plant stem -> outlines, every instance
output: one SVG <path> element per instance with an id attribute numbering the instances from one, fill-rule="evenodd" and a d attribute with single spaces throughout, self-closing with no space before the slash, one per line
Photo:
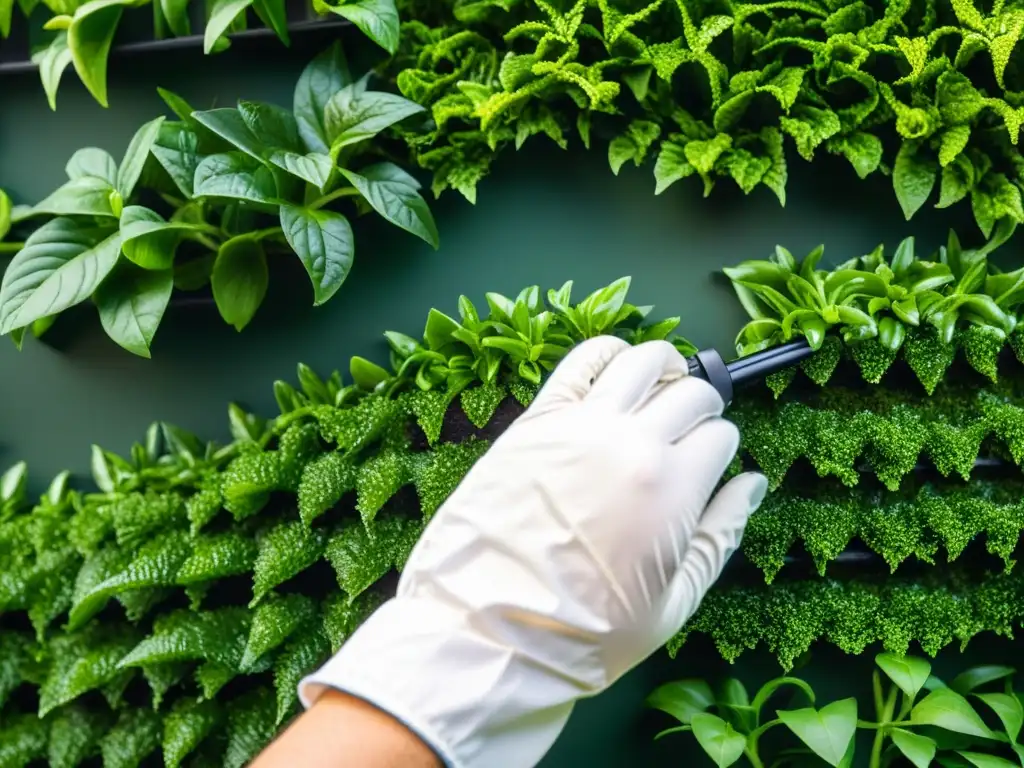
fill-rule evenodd
<path id="1" fill-rule="evenodd" d="M 896 705 L 898 690 L 894 684 L 890 690 L 882 709 L 878 714 L 878 725 L 873 742 L 869 764 L 869 768 L 880 768 L 882 749 L 887 731 L 886 727 L 892 725 L 891 721 Z"/>
<path id="2" fill-rule="evenodd" d="M 19 251 L 24 247 L 25 243 L 23 242 L 8 242 L 4 243 L 0 242 L 0 255 L 17 253 Z"/>
<path id="3" fill-rule="evenodd" d="M 753 768 L 765 768 L 759 756 L 757 746 L 757 738 L 752 735 L 748 739 L 747 744 L 744 751 Z"/>
<path id="4" fill-rule="evenodd" d="M 354 196 L 359 194 L 358 190 L 354 187 L 343 187 L 325 195 L 316 200 L 308 206 L 309 209 L 314 210 L 318 209 L 339 198 Z"/>

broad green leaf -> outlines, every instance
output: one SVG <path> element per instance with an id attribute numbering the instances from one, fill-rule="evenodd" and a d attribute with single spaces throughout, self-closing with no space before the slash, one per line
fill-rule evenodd
<path id="1" fill-rule="evenodd" d="M 0 334 L 5 334 L 48 316 L 56 314 L 88 298 L 113 267 L 120 253 L 120 239 L 118 233 L 106 236 L 103 230 L 92 227 L 85 228 L 70 218 L 57 218 L 38 229 L 29 237 L 24 248 L 17 253 L 6 269 L 0 288 Z"/>
<path id="2" fill-rule="evenodd" d="M 151 152 L 186 199 L 191 199 L 193 195 L 196 170 L 202 159 L 199 153 L 199 136 L 183 123 L 165 121 L 161 126 L 157 137 L 151 148 Z"/>
<path id="3" fill-rule="evenodd" d="M 128 351 L 145 358 L 150 358 L 150 345 L 163 316 L 173 290 L 173 271 L 169 269 L 159 271 L 142 269 L 128 262 L 121 262 L 96 289 L 94 296 L 103 328 L 111 339 Z"/>
<path id="4" fill-rule="evenodd" d="M 889 732 L 893 742 L 903 755 L 912 762 L 915 768 L 929 768 L 936 752 L 936 742 L 931 738 L 900 728 L 894 728 Z"/>
<path id="5" fill-rule="evenodd" d="M 686 178 L 696 173 L 696 169 L 686 157 L 684 145 L 671 141 L 664 141 L 655 164 L 654 174 L 656 182 L 655 194 L 659 195 L 676 181 Z"/>
<path id="6" fill-rule="evenodd" d="M 268 28 L 272 29 L 285 46 L 290 46 L 290 38 L 288 28 L 288 21 L 285 0 L 254 0 L 253 9 L 259 18 Z"/>
<path id="7" fill-rule="evenodd" d="M 746 743 L 745 737 L 734 730 L 732 725 L 718 716 L 704 712 L 699 712 L 692 715 L 691 722 L 693 732 L 699 743 L 715 764 L 720 768 L 726 768 L 734 763 L 742 756 Z"/>
<path id="8" fill-rule="evenodd" d="M 51 110 L 56 110 L 56 98 L 62 76 L 67 67 L 72 64 L 73 56 L 68 44 L 68 36 L 66 31 L 62 31 L 57 34 L 46 48 L 34 54 L 31 59 L 39 68 L 40 78 Z"/>
<path id="9" fill-rule="evenodd" d="M 86 177 L 95 177 L 106 181 L 114 189 L 117 184 L 118 165 L 112 156 L 104 150 L 93 147 L 87 147 L 78 150 L 73 154 L 65 166 L 65 171 L 70 181 Z"/>
<path id="10" fill-rule="evenodd" d="M 416 188 L 408 183 L 408 175 L 392 163 L 380 163 L 362 169 L 360 174 L 341 168 L 343 174 L 378 213 L 393 224 L 419 237 L 437 249 L 439 245 L 439 235 L 429 207 Z"/>
<path id="11" fill-rule="evenodd" d="M 982 737 L 991 737 L 991 732 L 965 698 L 949 688 L 940 688 L 931 692 L 913 707 L 910 716 L 911 722 L 918 725 L 933 725 L 953 732 Z"/>
<path id="12" fill-rule="evenodd" d="M 119 167 L 116 180 L 116 188 L 125 202 L 129 200 L 140 177 L 151 150 L 156 141 L 165 118 L 161 116 L 143 125 L 135 134 L 131 140 Z"/>
<path id="13" fill-rule="evenodd" d="M 115 190 L 106 180 L 93 176 L 83 176 L 69 180 L 33 208 L 33 213 L 60 216 L 81 215 L 86 216 L 117 217 L 120 213 L 114 211 L 111 204 L 111 197 Z"/>
<path id="14" fill-rule="evenodd" d="M 354 23 L 364 34 L 391 54 L 396 52 L 399 42 L 399 16 L 394 0 L 354 0 L 336 5 L 324 3 L 325 9 L 341 16 Z"/>
<path id="15" fill-rule="evenodd" d="M 269 277 L 266 256 L 260 241 L 249 235 L 241 235 L 222 244 L 213 267 L 211 282 L 214 298 L 222 318 L 239 332 L 248 324 L 264 299 L 268 287 Z"/>
<path id="16" fill-rule="evenodd" d="M 188 10 L 188 0 L 159 0 L 161 10 L 165 20 L 173 35 L 177 37 L 185 37 L 192 34 L 191 25 Z"/>
<path id="17" fill-rule="evenodd" d="M 843 761 L 856 730 L 857 716 L 857 704 L 855 699 L 850 698 L 834 702 L 818 710 L 811 708 L 789 711 L 779 711 L 778 716 L 787 727 L 816 754 L 832 766 L 838 767 Z"/>
<path id="18" fill-rule="evenodd" d="M 11 713 L 0 725 L 0 765 L 16 768 L 27 766 L 40 759 L 45 759 L 49 732 L 49 724 L 33 714 L 17 714 Z"/>
<path id="19" fill-rule="evenodd" d="M 646 699 L 647 706 L 658 709 L 671 715 L 684 724 L 689 724 L 695 714 L 705 711 L 715 703 L 714 695 L 709 685 L 705 680 L 697 679 L 687 679 L 664 684 L 655 689 Z"/>
<path id="20" fill-rule="evenodd" d="M 347 277 L 352 265 L 354 254 L 354 238 L 350 224 L 344 216 L 335 212 L 283 204 L 280 209 L 281 225 L 286 239 L 305 267 L 313 285 L 315 306 L 323 304 L 335 294 Z"/>
<path id="21" fill-rule="evenodd" d="M 924 156 L 916 142 L 904 141 L 897 155 L 893 171 L 893 183 L 897 198 L 907 220 L 926 202 L 935 184 L 939 167 L 934 159 Z"/>
<path id="22" fill-rule="evenodd" d="M 966 695 L 981 686 L 1014 675 L 1017 671 L 1012 667 L 997 665 L 984 665 L 971 668 L 960 674 L 950 683 L 949 687 L 961 695 Z"/>
<path id="23" fill-rule="evenodd" d="M 976 768 L 1018 768 L 1017 764 L 999 756 L 976 752 L 966 751 L 958 751 L 957 753 Z"/>
<path id="24" fill-rule="evenodd" d="M 122 213 L 120 221 L 120 230 L 123 253 L 130 261 L 146 270 L 168 270 L 174 265 L 175 251 L 183 233 L 202 229 L 199 226 L 185 222 L 167 222 L 160 215 L 148 208 L 141 206 L 127 206 Z"/>
<path id="25" fill-rule="evenodd" d="M 891 653 L 884 653 L 876 656 L 875 662 L 887 676 L 908 696 L 913 699 L 923 687 L 931 672 L 931 664 L 925 660 L 909 656 L 901 657 Z"/>
<path id="26" fill-rule="evenodd" d="M 358 93 L 350 86 L 331 97 L 325 109 L 324 122 L 332 153 L 336 153 L 342 148 L 371 138 L 386 128 L 424 110 L 416 103 L 390 93 L 369 91 Z"/>
<path id="27" fill-rule="evenodd" d="M 307 151 L 327 154 L 330 149 L 324 124 L 325 107 L 333 95 L 352 82 L 346 59 L 340 42 L 335 42 L 332 46 L 321 53 L 305 68 L 296 85 L 293 101 L 293 111 L 298 127 L 298 131 Z"/>
<path id="28" fill-rule="evenodd" d="M 1024 722 L 1024 709 L 1019 698 L 1015 695 L 1004 693 L 984 693 L 975 695 L 992 709 L 999 718 L 1012 742 L 1016 742 Z"/>
<path id="29" fill-rule="evenodd" d="M 67 34 L 68 45 L 75 69 L 83 83 L 92 95 L 103 107 L 107 107 L 107 60 L 112 42 L 125 7 L 131 4 L 131 0 L 90 0 L 77 8 Z"/>
<path id="30" fill-rule="evenodd" d="M 253 0 L 213 0 L 206 28 L 204 34 L 204 52 L 208 54 L 213 53 L 218 43 L 238 17 L 246 11 L 252 4 Z"/>
<path id="31" fill-rule="evenodd" d="M 260 161 L 239 151 L 212 155 L 203 159 L 196 168 L 194 182 L 194 193 L 195 197 L 208 196 L 229 198 L 258 203 L 273 204 L 277 203 L 277 187 L 272 171 Z"/>
<path id="32" fill-rule="evenodd" d="M 825 145 L 830 152 L 842 154 L 852 165 L 859 178 L 863 179 L 878 169 L 882 159 L 883 147 L 880 139 L 875 135 L 865 132 L 859 132 L 846 136 L 834 137 Z"/>

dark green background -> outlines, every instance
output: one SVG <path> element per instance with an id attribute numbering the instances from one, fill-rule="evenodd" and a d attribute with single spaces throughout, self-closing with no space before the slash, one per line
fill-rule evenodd
<path id="1" fill-rule="evenodd" d="M 56 325 L 50 345 L 29 340 L 21 353 L 0 342 L 0 464 L 27 459 L 36 492 L 58 471 L 69 467 L 85 482 L 91 442 L 121 453 L 156 419 L 168 420 L 208 438 L 227 440 L 226 405 L 231 400 L 269 416 L 275 412 L 271 388 L 274 379 L 293 380 L 300 360 L 322 373 L 342 367 L 353 353 L 385 359 L 384 329 L 418 333 L 431 305 L 453 313 L 460 292 L 481 304 L 485 290 L 513 293 L 529 283 L 551 288 L 573 278 L 577 297 L 624 274 L 633 275 L 632 301 L 655 304 L 657 315 L 680 314 L 683 333 L 700 346 L 714 345 L 727 354 L 744 315 L 715 271 L 743 259 L 765 257 L 778 242 L 799 256 L 823 241 L 833 263 L 915 234 L 921 247 L 935 248 L 953 225 L 970 240 L 978 239 L 967 212 L 927 211 L 905 223 L 886 178 L 861 182 L 844 163 L 828 160 L 809 166 L 792 153 L 788 203 L 784 209 L 765 188 L 745 198 L 724 179 L 706 201 L 697 180 L 683 182 L 656 198 L 651 168 L 626 168 L 617 179 L 608 168 L 604 148 L 563 152 L 537 137 L 518 153 L 507 154 L 480 188 L 476 207 L 450 192 L 432 205 L 442 237 L 439 251 L 370 217 L 356 225 L 356 264 L 346 284 L 327 306 L 313 309 L 311 288 L 297 264 L 281 264 L 266 305 L 241 335 L 221 322 L 211 306 L 171 308 L 158 334 L 150 361 L 134 357 L 107 340 L 91 307 Z M 59 97 L 57 113 L 50 113 L 35 74 L 0 76 L 0 184 L 19 202 L 36 202 L 62 181 L 64 163 L 75 149 L 92 144 L 120 156 L 135 128 L 163 111 L 154 86 L 161 85 L 181 93 L 198 108 L 230 104 L 240 97 L 290 104 L 292 85 L 304 63 L 318 51 L 300 39 L 291 51 L 272 45 L 259 55 L 239 50 L 206 60 L 196 51 L 112 61 L 110 109 L 94 104 L 69 71 Z M 649 739 L 662 720 L 642 712 L 642 698 L 658 682 L 689 674 L 722 673 L 725 665 L 708 648 L 693 647 L 682 661 L 671 662 L 662 654 L 627 677 L 609 694 L 582 706 L 546 765 L 624 766 L 694 762 L 699 753 L 689 735 L 674 736 L 653 747 Z M 825 699 L 867 691 L 870 658 L 853 659 L 824 648 L 806 672 L 822 686 Z M 761 682 L 778 669 L 762 656 L 753 655 L 741 665 L 744 679 Z M 1013 658 L 1012 645 L 993 641 L 975 659 Z M 947 663 L 961 665 L 954 652 Z"/>

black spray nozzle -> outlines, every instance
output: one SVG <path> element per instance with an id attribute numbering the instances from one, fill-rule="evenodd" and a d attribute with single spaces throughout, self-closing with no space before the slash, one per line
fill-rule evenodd
<path id="1" fill-rule="evenodd" d="M 754 381 L 762 380 L 771 374 L 780 371 L 798 363 L 812 355 L 813 351 L 806 340 L 797 340 L 725 363 L 720 354 L 714 349 L 702 350 L 688 360 L 690 374 L 706 380 L 713 385 L 727 405 L 731 402 L 735 387 Z"/>

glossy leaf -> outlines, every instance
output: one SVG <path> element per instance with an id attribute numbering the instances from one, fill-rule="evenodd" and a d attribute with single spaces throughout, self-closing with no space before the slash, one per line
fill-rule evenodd
<path id="1" fill-rule="evenodd" d="M 706 681 L 698 679 L 689 679 L 663 684 L 653 691 L 648 697 L 646 701 L 647 706 L 658 709 L 671 715 L 684 724 L 689 724 L 693 716 L 710 708 L 715 702 L 714 694 Z"/>
<path id="2" fill-rule="evenodd" d="M 345 147 L 371 138 L 386 128 L 412 115 L 423 111 L 423 107 L 402 97 L 387 93 L 370 91 L 358 93 L 350 86 L 331 97 L 325 108 L 324 125 L 332 152 L 336 152 Z"/>
<path id="3" fill-rule="evenodd" d="M 908 696 L 913 699 L 923 687 L 931 673 L 931 665 L 926 660 L 908 656 L 902 657 L 889 653 L 883 653 L 875 657 L 876 663 L 889 678 Z"/>
<path id="4" fill-rule="evenodd" d="M 790 711 L 779 711 L 778 716 L 792 732 L 817 755 L 833 766 L 838 767 L 843 761 L 855 733 L 857 718 L 857 707 L 856 700 L 851 698 L 832 703 L 818 710 L 810 708 Z"/>
<path id="5" fill-rule="evenodd" d="M 350 224 L 344 216 L 335 212 L 302 207 L 287 204 L 280 207 L 281 226 L 288 243 L 299 257 L 310 277 L 314 290 L 314 305 L 320 305 L 330 299 L 342 285 L 351 269 L 354 256 L 354 238 Z"/>
<path id="6" fill-rule="evenodd" d="M 893 742 L 902 754 L 917 768 L 929 768 L 935 755 L 937 747 L 936 742 L 932 738 L 901 728 L 893 728 L 890 732 L 890 736 Z"/>
<path id="7" fill-rule="evenodd" d="M 392 163 L 380 163 L 362 169 L 360 174 L 345 169 L 341 171 L 379 214 L 392 223 L 424 240 L 436 249 L 439 245 L 439 236 L 429 207 L 417 190 L 418 186 L 410 176 Z"/>
<path id="8" fill-rule="evenodd" d="M 215 301 L 222 318 L 240 332 L 248 324 L 264 299 L 269 281 L 269 276 L 265 252 L 260 242 L 252 236 L 243 235 L 234 238 L 221 245 L 211 276 L 211 284 Z"/>
<path id="9" fill-rule="evenodd" d="M 90 0 L 77 8 L 67 34 L 68 46 L 72 56 L 72 62 L 82 82 L 101 106 L 107 107 L 107 60 L 112 42 L 125 7 L 130 5 L 130 0 Z"/>
<path id="10" fill-rule="evenodd" d="M 293 108 L 298 130 L 307 151 L 311 152 L 328 153 L 330 148 L 324 122 L 325 107 L 333 95 L 352 82 L 345 55 L 339 42 L 335 42 L 332 46 L 321 53 L 305 68 L 296 85 L 293 101 Z"/>
<path id="11" fill-rule="evenodd" d="M 394 0 L 352 0 L 335 5 L 326 3 L 326 8 L 352 22 L 368 37 L 383 48 L 390 54 L 394 54 L 399 44 L 399 16 Z"/>
<path id="12" fill-rule="evenodd" d="M 745 737 L 733 729 L 732 725 L 715 715 L 704 712 L 699 712 L 692 715 L 691 722 L 693 732 L 701 746 L 718 768 L 726 768 L 734 763 L 742 756 L 746 743 Z"/>
<path id="13" fill-rule="evenodd" d="M 170 298 L 173 287 L 173 272 L 169 270 L 148 270 L 124 263 L 111 272 L 96 289 L 94 296 L 102 325 L 108 336 L 119 345 L 132 353 L 146 358 L 150 358 L 150 346 Z"/>
<path id="14" fill-rule="evenodd" d="M 991 737 L 991 732 L 965 698 L 949 688 L 941 688 L 931 692 L 914 706 L 910 716 L 912 723 L 920 725 L 933 725 L 953 732 L 982 737 Z"/>

